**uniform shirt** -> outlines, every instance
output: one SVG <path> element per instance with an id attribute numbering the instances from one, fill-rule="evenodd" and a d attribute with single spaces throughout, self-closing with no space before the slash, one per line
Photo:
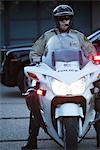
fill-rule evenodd
<path id="1" fill-rule="evenodd" d="M 70 29 L 68 33 L 67 32 L 63 33 L 60 33 L 58 29 L 57 28 L 53 28 L 55 29 L 52 29 L 46 32 L 42 35 L 39 38 L 33 45 L 32 47 L 32 51 L 30 51 L 29 57 L 31 62 L 35 61 L 37 58 L 37 61 L 39 57 L 43 56 L 45 49 L 46 45 L 48 41 L 52 36 L 62 34 L 62 36 L 66 36 L 67 40 L 66 39 L 66 44 L 70 49 L 70 47 L 74 47 L 74 49 L 76 48 L 77 50 L 77 47 L 80 47 L 83 52 L 85 57 L 90 60 L 91 60 L 91 56 L 96 55 L 96 50 L 92 44 L 86 37 L 87 36 L 83 36 L 85 35 L 76 30 Z"/>

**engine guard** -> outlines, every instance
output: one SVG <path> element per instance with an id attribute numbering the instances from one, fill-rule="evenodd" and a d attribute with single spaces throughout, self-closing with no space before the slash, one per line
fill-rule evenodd
<path id="1" fill-rule="evenodd" d="M 55 117 L 56 119 L 62 116 L 65 116 L 63 117 L 68 116 L 79 116 L 83 118 L 84 117 L 82 107 L 81 108 L 78 104 L 70 103 L 66 103 L 64 104 L 63 104 L 56 108 L 55 113 Z"/>

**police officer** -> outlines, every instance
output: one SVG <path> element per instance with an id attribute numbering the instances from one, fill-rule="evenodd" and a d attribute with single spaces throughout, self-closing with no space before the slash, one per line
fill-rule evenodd
<path id="1" fill-rule="evenodd" d="M 70 6 L 66 5 L 58 5 L 53 11 L 53 16 L 55 20 L 56 26 L 56 28 L 54 28 L 46 32 L 42 35 L 39 38 L 34 44 L 32 48 L 33 48 L 33 52 L 32 50 L 29 55 L 31 63 L 35 62 L 35 60 L 37 60 L 43 55 L 45 48 L 46 44 L 51 37 L 55 35 L 62 34 L 64 34 L 68 40 L 69 42 L 70 40 L 70 46 L 74 44 L 75 47 L 75 44 L 79 44 L 79 45 L 83 51 L 84 55 L 86 58 L 91 60 L 91 56 L 96 54 L 96 51 L 93 45 L 92 44 L 83 34 L 76 30 L 71 29 L 73 17 L 74 16 L 74 12 L 72 8 Z M 31 111 L 30 128 L 30 132 L 27 145 L 23 146 L 22 149 L 23 150 L 29 150 L 36 149 L 37 147 L 37 137 L 39 130 L 40 125 L 39 124 L 40 121 L 37 121 L 36 114 L 33 113 L 39 113 L 39 110 L 37 109 L 33 108 L 31 107 L 33 106 L 29 106 Z M 26 98 L 27 103 L 30 103 L 29 105 L 35 105 L 31 103 L 31 98 L 32 99 L 38 99 L 34 96 L 33 95 L 31 96 Z M 36 104 L 38 102 L 37 100 Z M 33 110 L 35 109 L 35 111 Z"/>

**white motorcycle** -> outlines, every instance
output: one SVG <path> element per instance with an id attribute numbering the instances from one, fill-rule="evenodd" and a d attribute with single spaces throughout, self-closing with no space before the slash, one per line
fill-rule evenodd
<path id="1" fill-rule="evenodd" d="M 32 91 L 39 96 L 39 102 L 40 114 L 43 121 L 43 127 L 46 132 L 59 144 L 64 147 L 65 150 L 69 148 L 77 148 L 78 144 L 84 137 L 89 130 L 91 126 L 97 122 L 100 124 L 100 115 L 96 118 L 95 117 L 96 113 L 100 114 L 100 113 L 95 111 L 95 94 L 99 92 L 99 88 L 94 86 L 93 82 L 100 80 L 100 56 L 93 57 L 93 61 L 97 63 L 97 66 L 91 61 L 86 60 L 86 59 L 81 51 L 79 46 L 75 47 L 74 42 L 70 49 L 66 43 L 66 39 L 65 36 L 60 36 L 55 35 L 47 42 L 45 53 L 42 58 L 42 62 L 34 66 L 28 66 L 24 68 L 25 75 L 27 76 L 29 81 L 31 81 L 29 86 L 30 86 L 24 95 L 28 95 Z M 100 143 L 100 129 L 97 134 L 99 135 L 98 140 Z M 98 104 L 100 109 L 100 100 Z"/>

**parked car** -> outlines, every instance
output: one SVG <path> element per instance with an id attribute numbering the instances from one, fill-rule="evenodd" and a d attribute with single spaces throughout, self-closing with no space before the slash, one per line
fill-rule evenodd
<path id="1" fill-rule="evenodd" d="M 18 86 L 21 92 L 25 91 L 24 90 L 24 81 L 23 70 L 24 66 L 29 65 L 30 61 L 29 60 L 29 53 L 32 49 L 32 44 L 27 44 L 29 45 L 24 45 L 23 47 L 23 45 L 8 47 L 4 50 L 2 48 L 2 53 L 6 53 L 3 60 L 1 67 L 1 73 L 0 71 L 1 78 L 1 82 L 3 85 L 11 87 Z"/>
<path id="2" fill-rule="evenodd" d="M 24 79 L 23 70 L 24 66 L 25 66 L 29 65 L 30 61 L 29 60 L 29 53 L 32 49 L 32 44 L 28 44 L 28 45 L 12 47 L 7 47 L 6 51 L 7 51 L 4 57 L 1 68 L 1 83 L 7 86 L 14 87 L 14 86 L 18 86 L 21 92 L 25 91 L 24 90 Z M 100 30 L 97 30 L 97 31 L 87 37 L 92 43 L 93 41 L 93 43 L 96 48 L 99 54 L 100 52 Z"/>
<path id="3" fill-rule="evenodd" d="M 98 54 L 100 54 L 100 29 L 96 31 L 87 37 L 91 42 L 92 42 L 96 49 Z"/>

